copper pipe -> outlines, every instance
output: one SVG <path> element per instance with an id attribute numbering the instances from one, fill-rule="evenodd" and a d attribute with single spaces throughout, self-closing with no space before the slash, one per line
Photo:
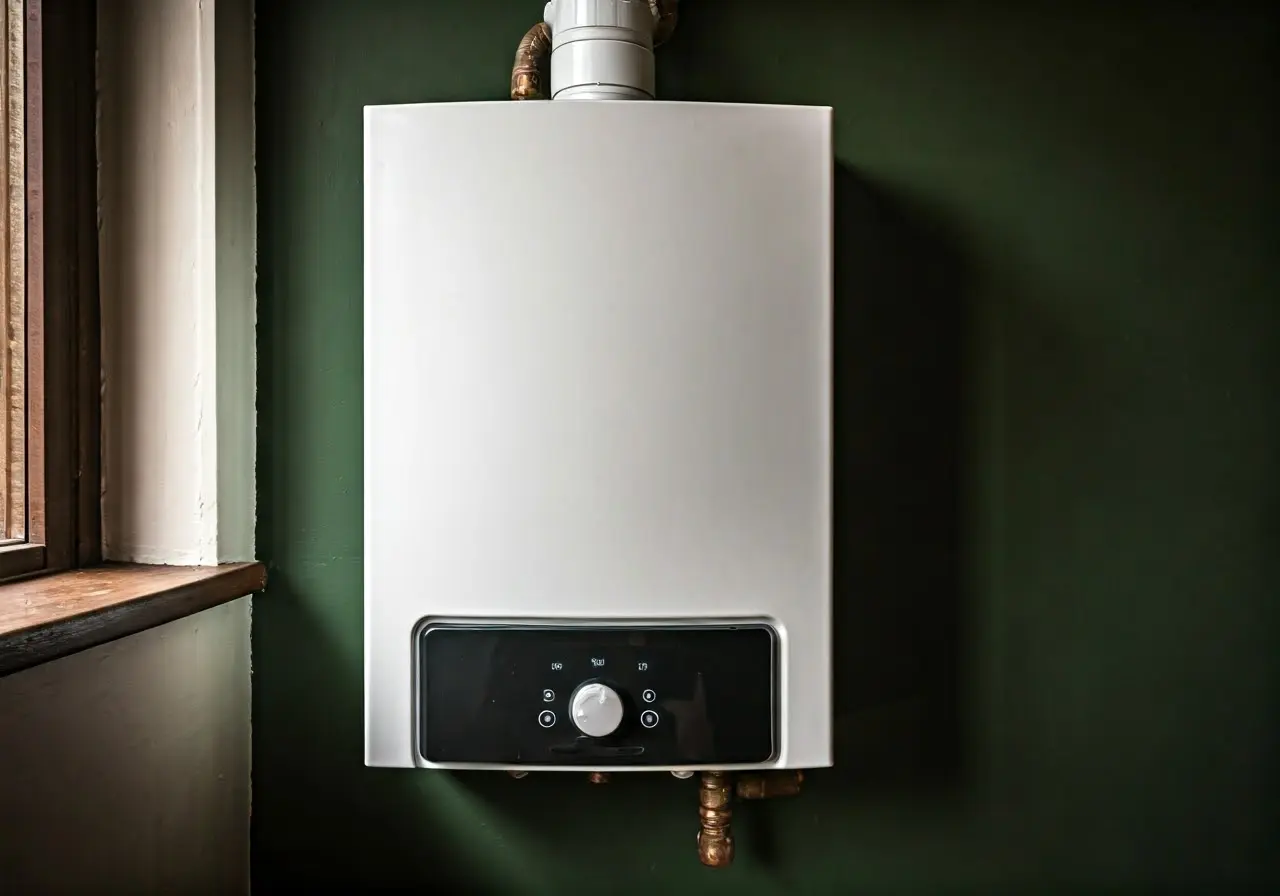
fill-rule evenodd
<path id="1" fill-rule="evenodd" d="M 552 48 L 552 39 L 550 27 L 544 22 L 540 22 L 528 30 L 520 42 L 516 53 L 510 81 L 510 99 L 515 100 L 534 100 L 547 98 L 547 93 L 543 89 L 548 77 L 549 59 Z"/>
<path id="2" fill-rule="evenodd" d="M 697 845 L 700 862 L 711 867 L 726 867 L 732 863 L 734 855 L 734 843 L 731 830 L 732 809 L 730 805 L 732 797 L 731 783 L 728 775 L 718 772 L 702 772 L 699 790 L 700 806 L 700 829 L 697 836 Z"/>
<path id="3" fill-rule="evenodd" d="M 649 5 L 655 20 L 655 30 L 652 44 L 656 48 L 669 40 L 676 27 L 678 19 L 678 0 L 649 0 Z"/>
<path id="4" fill-rule="evenodd" d="M 759 774 L 746 774 L 739 776 L 736 782 L 736 794 L 739 798 L 748 800 L 792 796 L 800 792 L 803 779 L 803 771 L 784 771 Z"/>
<path id="5" fill-rule="evenodd" d="M 589 781 L 593 784 L 607 784 L 610 780 L 610 773 L 604 772 L 591 772 L 589 775 Z"/>

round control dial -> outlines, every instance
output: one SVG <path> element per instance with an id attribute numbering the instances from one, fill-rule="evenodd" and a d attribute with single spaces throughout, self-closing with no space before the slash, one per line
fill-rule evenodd
<path id="1" fill-rule="evenodd" d="M 585 734 L 592 737 L 604 737 L 615 731 L 621 723 L 624 713 L 624 704 L 618 693 L 608 686 L 598 683 L 588 683 L 580 686 L 573 694 L 570 705 L 570 716 L 577 728 Z"/>

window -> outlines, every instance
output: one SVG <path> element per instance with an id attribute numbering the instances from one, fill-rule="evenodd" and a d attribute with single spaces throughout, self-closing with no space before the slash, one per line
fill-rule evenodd
<path id="1" fill-rule="evenodd" d="M 62 569 L 97 561 L 100 551 L 98 464 L 99 372 L 94 161 L 93 0 L 57 0 L 46 20 L 40 0 L 2 0 L 4 54 L 0 113 L 6 149 L 0 173 L 0 193 L 5 201 L 0 231 L 0 285 L 4 286 L 0 355 L 0 579 Z"/>
<path id="2" fill-rule="evenodd" d="M 0 216 L 0 239 L 24 265 L 21 284 L 0 294 L 0 328 L 15 335 L 21 380 L 0 378 L 0 395 L 21 401 L 17 420 L 25 432 L 2 463 L 16 472 L 22 498 L 6 485 L 0 496 L 14 499 L 20 532 L 0 548 L 0 636 L 0 677 L 260 591 L 266 582 L 263 564 L 251 562 L 254 477 L 254 269 L 252 4 L 172 3 L 118 4 L 96 0 L 0 0 L 0 35 L 13 50 L 0 64 L 0 76 L 19 103 L 4 102 L 0 114 L 21 113 L 21 137 L 6 129 L 13 170 L 26 181 L 17 194 L 23 222 L 10 228 Z M 118 540 L 111 546 L 131 564 L 102 564 L 102 477 L 99 472 L 103 394 L 113 399 L 106 456 L 116 463 L 106 483 Z M 207 501 L 207 490 L 163 488 L 167 468 L 195 469 L 190 453 L 196 451 L 202 484 L 216 484 L 218 501 Z M 198 278 L 179 315 L 171 315 L 177 293 L 192 286 L 183 246 L 213 246 L 214 252 L 200 253 L 198 274 L 219 272 L 218 284 Z M 171 437 L 174 430 L 199 420 L 207 410 L 229 422 L 203 430 L 213 445 Z M 159 543 L 136 533 L 139 520 L 157 533 L 190 510 L 195 520 L 179 537 Z M 99 302 L 99 189 L 107 289 Z M 216 331 L 190 327 L 198 315 L 217 323 Z M 204 385 L 199 392 L 186 388 L 193 373 Z M 216 332 L 217 352 L 201 351 Z M 157 416 L 175 424 L 157 431 Z M 95 126 L 99 99 L 103 128 Z M 101 58 L 101 94 L 95 82 Z"/>
<path id="3" fill-rule="evenodd" d="M 0 545 L 21 544 L 27 536 L 26 441 L 26 322 L 26 161 L 24 133 L 25 79 L 24 9 L 21 0 L 6 0 L 4 35 L 3 107 L 2 116 L 6 152 L 0 178 L 0 192 L 5 198 L 5 218 L 0 240 L 0 269 L 5 289 L 4 336 L 0 349 L 0 384 L 3 388 L 4 400 L 0 425 Z"/>

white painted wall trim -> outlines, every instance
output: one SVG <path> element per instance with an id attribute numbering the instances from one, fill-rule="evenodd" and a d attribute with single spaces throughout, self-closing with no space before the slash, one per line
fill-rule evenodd
<path id="1" fill-rule="evenodd" d="M 256 309 L 257 218 L 256 213 L 254 18 L 254 0 L 220 0 L 215 21 L 215 162 L 217 350 L 217 446 L 218 560 L 224 562 L 251 560 L 255 553 L 256 507 Z"/>
<path id="2" fill-rule="evenodd" d="M 105 557 L 112 560 L 191 565 L 253 559 L 255 513 L 256 271 L 252 0 L 99 0 L 99 126 L 100 240 L 103 340 L 103 524 Z"/>

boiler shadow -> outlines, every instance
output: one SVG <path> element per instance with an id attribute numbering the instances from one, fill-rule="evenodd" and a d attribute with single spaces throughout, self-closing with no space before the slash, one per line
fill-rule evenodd
<path id="1" fill-rule="evenodd" d="M 836 775 L 840 781 L 891 789 L 934 790 L 954 784 L 961 772 L 962 598 L 961 566 L 963 347 L 968 327 L 963 263 L 942 229 L 906 201 L 871 184 L 846 165 L 835 170 L 834 527 L 833 536 Z"/>
<path id="2" fill-rule="evenodd" d="M 833 622 L 834 627 L 835 767 L 808 772 L 801 795 L 776 801 L 738 803 L 734 821 L 741 827 L 740 857 L 777 873 L 788 828 L 811 818 L 849 817 L 859 803 L 898 802 L 946 803 L 960 791 L 964 769 L 963 743 L 964 597 L 962 570 L 964 343 L 967 334 L 966 271 L 952 241 L 927 211 L 873 184 L 845 165 L 835 169 L 834 431 Z"/>

